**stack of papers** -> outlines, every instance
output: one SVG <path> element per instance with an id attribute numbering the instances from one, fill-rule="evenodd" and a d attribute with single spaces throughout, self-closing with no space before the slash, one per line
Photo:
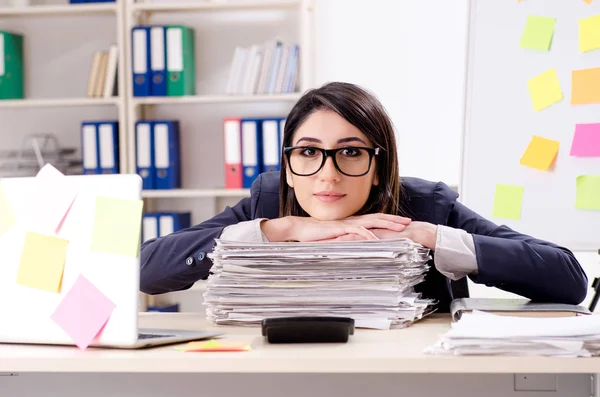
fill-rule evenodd
<path id="1" fill-rule="evenodd" d="M 425 353 L 447 355 L 494 355 L 527 356 L 582 357 L 587 357 L 599 355 L 600 349 L 600 316 L 594 315 L 582 315 L 578 316 L 545 318 L 541 317 L 519 317 L 499 315 L 478 311 L 462 314 L 459 321 L 452 323 L 452 328 L 438 340 L 436 344 L 426 349 Z"/>
<path id="2" fill-rule="evenodd" d="M 428 268 L 429 250 L 407 239 L 338 242 L 332 243 L 317 242 L 251 243 L 217 240 L 214 250 L 209 256 L 213 262 L 204 297 L 207 308 L 207 318 L 214 323 L 232 325 L 259 325 L 264 318 L 298 316 L 329 316 L 350 317 L 354 319 L 356 327 L 384 329 L 406 327 L 431 311 L 432 301 L 423 299 L 415 292 L 413 287 L 424 280 Z"/>

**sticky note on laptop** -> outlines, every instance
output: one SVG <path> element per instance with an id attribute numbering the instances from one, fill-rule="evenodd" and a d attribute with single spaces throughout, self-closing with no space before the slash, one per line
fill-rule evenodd
<path id="1" fill-rule="evenodd" d="M 17 274 L 17 284 L 28 287 L 51 292 L 60 292 L 61 283 L 63 274 L 67 251 L 68 241 L 57 237 L 31 232 L 27 232 L 25 236 L 25 240 L 21 256 L 20 263 Z"/>
<path id="2" fill-rule="evenodd" d="M 576 124 L 575 131 L 571 147 L 570 154 L 571 156 L 580 157 L 600 157 L 600 123 L 584 123 L 582 124 Z"/>
<path id="3" fill-rule="evenodd" d="M 81 349 L 86 349 L 99 334 L 110 318 L 116 306 L 111 300 L 83 275 L 79 275 L 75 282 L 59 304 L 51 316 L 52 320 L 64 330 L 72 339 L 75 344 Z"/>
<path id="4" fill-rule="evenodd" d="M 600 175 L 579 175 L 576 180 L 576 199 L 575 208 L 582 210 L 600 210 Z"/>
<path id="5" fill-rule="evenodd" d="M 531 15 L 527 19 L 520 41 L 519 47 L 521 48 L 538 50 L 543 51 L 548 51 L 550 48 L 554 32 L 556 22 L 555 18 Z"/>
<path id="6" fill-rule="evenodd" d="M 497 184 L 496 188 L 492 214 L 494 217 L 501 218 L 519 220 L 521 216 L 521 212 L 524 189 L 525 187 L 521 186 L 502 184 Z"/>
<path id="7" fill-rule="evenodd" d="M 97 252 L 135 257 L 138 257 L 141 231 L 141 225 L 143 202 L 140 200 L 123 199 L 100 196 L 96 198 L 91 250 Z"/>
<path id="8" fill-rule="evenodd" d="M 15 224 L 16 220 L 12 207 L 0 183 L 0 236 L 9 230 Z"/>
<path id="9" fill-rule="evenodd" d="M 532 78 L 528 82 L 528 87 L 533 106 L 535 111 L 540 111 L 548 107 L 553 104 L 562 100 L 563 96 L 556 70 L 552 68 Z"/>
<path id="10" fill-rule="evenodd" d="M 560 142 L 555 140 L 550 139 L 534 135 L 520 160 L 520 164 L 529 167 L 545 171 L 549 169 L 553 163 L 559 150 Z"/>
<path id="11" fill-rule="evenodd" d="M 51 165 L 47 163 L 38 173 L 35 178 L 35 191 L 31 193 L 30 213 L 31 217 L 30 221 L 43 230 L 54 233 L 58 232 L 77 194 L 77 189 L 61 172 Z"/>

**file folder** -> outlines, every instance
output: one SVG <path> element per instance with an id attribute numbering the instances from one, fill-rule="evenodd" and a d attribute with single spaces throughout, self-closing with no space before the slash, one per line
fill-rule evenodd
<path id="1" fill-rule="evenodd" d="M 152 122 L 146 121 L 138 121 L 136 124 L 136 173 L 141 176 L 143 183 L 143 189 L 147 190 L 155 188 L 154 148 L 154 144 Z"/>
<path id="2" fill-rule="evenodd" d="M 242 162 L 243 184 L 243 188 L 249 188 L 260 173 L 262 168 L 262 137 L 260 120 L 256 119 L 242 119 L 242 145 Z"/>
<path id="3" fill-rule="evenodd" d="M 166 66 L 166 35 L 164 26 L 153 26 L 150 28 L 151 80 L 151 96 L 167 96 Z"/>
<path id="4" fill-rule="evenodd" d="M 0 99 L 24 99 L 24 84 L 23 61 L 23 36 L 19 34 L 4 31 L 0 31 Z"/>
<path id="5" fill-rule="evenodd" d="M 155 189 L 172 189 L 179 188 L 181 184 L 180 163 L 179 122 L 174 120 L 166 121 L 153 121 L 153 128 L 154 150 L 154 164 L 156 174 Z"/>
<path id="6" fill-rule="evenodd" d="M 170 25 L 166 27 L 167 67 L 167 92 L 168 96 L 174 96 L 195 95 L 195 67 L 194 32 L 192 28 L 179 25 Z"/>
<path id="7" fill-rule="evenodd" d="M 158 219 L 156 214 L 150 213 L 144 213 L 142 217 L 142 242 L 144 242 L 159 237 Z"/>
<path id="8" fill-rule="evenodd" d="M 230 188 L 234 189 L 238 188 L 242 188 L 243 184 L 242 169 L 242 151 L 241 128 L 241 119 L 237 118 L 228 118 L 224 120 L 224 160 L 226 188 Z"/>
<path id="9" fill-rule="evenodd" d="M 262 172 L 278 171 L 280 170 L 281 148 L 281 143 L 282 135 L 280 131 L 281 118 L 274 118 L 270 119 L 262 119 Z"/>
<path id="10" fill-rule="evenodd" d="M 110 121 L 108 122 L 99 122 L 97 123 L 100 170 L 101 174 L 115 174 L 119 173 L 119 151 L 118 128 L 118 121 Z"/>
<path id="11" fill-rule="evenodd" d="M 133 80 L 133 95 L 137 97 L 142 96 L 151 96 L 150 50 L 150 28 L 146 26 L 137 26 L 132 28 L 132 58 Z"/>
<path id="12" fill-rule="evenodd" d="M 83 175 L 91 175 L 100 173 L 99 164 L 98 136 L 96 123 L 92 122 L 82 122 L 81 127 L 81 146 L 83 170 Z"/>
<path id="13" fill-rule="evenodd" d="M 163 212 L 157 214 L 159 225 L 159 236 L 162 237 L 181 230 L 190 227 L 191 223 L 191 213 L 187 212 Z"/>

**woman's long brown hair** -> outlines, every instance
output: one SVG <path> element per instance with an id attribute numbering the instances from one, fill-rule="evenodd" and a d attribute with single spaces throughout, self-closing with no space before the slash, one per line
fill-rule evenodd
<path id="1" fill-rule="evenodd" d="M 359 215 L 371 213 L 384 213 L 398 215 L 402 215 L 401 202 L 401 187 L 398 166 L 397 151 L 393 127 L 390 119 L 382 105 L 376 97 L 361 87 L 352 84 L 340 82 L 333 82 L 316 89 L 312 89 L 303 95 L 295 105 L 287 117 L 284 129 L 283 147 L 292 146 L 293 135 L 303 122 L 314 112 L 318 110 L 327 110 L 334 111 L 362 132 L 375 146 L 381 148 L 378 156 L 374 157 L 379 184 L 372 186 L 370 194 L 366 203 L 355 215 Z M 294 189 L 289 187 L 286 180 L 287 166 L 285 156 L 281 156 L 280 187 L 280 201 L 279 216 L 309 216 L 299 204 L 295 196 Z"/>

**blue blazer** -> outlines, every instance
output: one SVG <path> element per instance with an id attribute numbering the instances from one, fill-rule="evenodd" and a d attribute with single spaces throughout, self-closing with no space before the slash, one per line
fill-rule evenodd
<path id="1" fill-rule="evenodd" d="M 401 180 L 402 207 L 410 219 L 462 229 L 473 235 L 478 265 L 478 275 L 470 277 L 474 282 L 496 287 L 536 301 L 577 304 L 583 301 L 587 292 L 587 277 L 572 252 L 563 247 L 516 232 L 505 226 L 497 226 L 456 201 L 459 195 L 444 184 L 406 177 Z M 279 207 L 279 172 L 262 173 L 251 186 L 251 195 L 212 218 L 192 227 L 143 243 L 141 247 L 141 269 L 140 290 L 149 294 L 157 294 L 190 288 L 196 281 L 207 278 L 212 264 L 206 254 L 212 251 L 215 241 L 226 226 L 259 218 L 277 219 Z M 415 288 L 425 297 L 436 299 L 438 311 L 447 312 L 453 296 L 450 280 L 437 271 L 432 262 L 425 280 Z"/>

